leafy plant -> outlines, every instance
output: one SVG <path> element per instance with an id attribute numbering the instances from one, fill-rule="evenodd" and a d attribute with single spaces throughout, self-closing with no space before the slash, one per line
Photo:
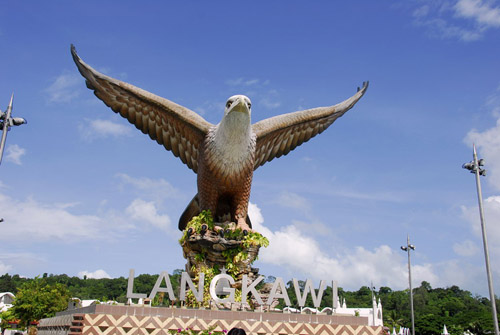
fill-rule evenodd
<path id="1" fill-rule="evenodd" d="M 204 284 L 203 302 L 198 302 L 195 297 L 192 291 L 189 290 L 186 294 L 186 305 L 190 307 L 200 308 L 201 307 L 210 308 L 210 296 L 209 291 L 210 287 L 210 283 L 215 276 L 219 273 L 218 269 L 203 267 L 197 269 L 193 267 L 192 271 L 196 273 L 193 283 L 198 287 L 200 273 L 205 273 Z"/>
<path id="2" fill-rule="evenodd" d="M 249 247 L 253 246 L 260 247 L 265 247 L 269 246 L 269 240 L 261 234 L 256 232 L 249 232 L 247 236 L 245 237 L 243 241 L 243 245 L 248 248 Z"/>
<path id="3" fill-rule="evenodd" d="M 45 281 L 37 277 L 34 280 L 26 282 L 19 290 L 13 303 L 12 312 L 15 317 L 21 320 L 21 326 L 28 326 L 33 321 L 54 316 L 56 312 L 66 309 L 68 301 L 70 297 L 70 293 L 65 285 L 59 283 L 49 284 Z"/>
<path id="4" fill-rule="evenodd" d="M 191 220 L 187 225 L 179 242 L 182 245 L 188 237 L 188 230 L 191 228 L 193 232 L 198 233 L 198 234 L 202 232 L 202 226 L 207 225 L 208 230 L 214 230 L 215 225 L 213 219 L 211 212 L 208 210 L 203 210 L 198 216 L 194 216 Z"/>

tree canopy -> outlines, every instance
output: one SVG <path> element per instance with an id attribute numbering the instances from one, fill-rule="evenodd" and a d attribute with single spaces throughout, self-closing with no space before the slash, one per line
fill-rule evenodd
<path id="1" fill-rule="evenodd" d="M 24 283 L 17 291 L 15 300 L 13 301 L 12 313 L 15 317 L 21 320 L 21 325 L 24 326 L 30 325 L 31 322 L 44 318 L 54 316 L 56 312 L 61 311 L 67 308 L 70 296 L 70 292 L 65 285 L 59 283 L 49 284 L 44 280 L 37 277 Z"/>

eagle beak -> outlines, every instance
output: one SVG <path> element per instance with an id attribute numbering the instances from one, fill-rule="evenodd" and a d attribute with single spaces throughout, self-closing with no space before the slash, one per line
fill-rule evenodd
<path id="1" fill-rule="evenodd" d="M 238 99 L 235 104 L 234 103 L 231 109 L 231 112 L 234 111 L 240 112 L 247 113 L 249 112 L 247 104 L 244 99 Z"/>

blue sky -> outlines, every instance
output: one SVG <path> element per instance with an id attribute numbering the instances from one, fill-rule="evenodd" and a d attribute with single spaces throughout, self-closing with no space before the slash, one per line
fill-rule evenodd
<path id="1" fill-rule="evenodd" d="M 352 289 L 371 284 L 399 289 L 407 288 L 407 257 L 398 247 L 405 244 L 407 233 L 417 248 L 412 257 L 414 286 L 426 279 L 434 287 L 458 286 L 486 296 L 487 289 L 474 178 L 460 166 L 471 159 L 474 141 L 489 173 L 482 179 L 495 289 L 500 293 L 500 42 L 500 2 L 481 0 L 420 1 L 353 1 L 349 2 L 255 1 L 251 3 L 224 1 L 164 1 L 6 2 L 0 9 L 0 108 L 5 111 L 11 92 L 15 93 L 13 116 L 25 117 L 29 124 L 10 130 L 0 173 L 0 244 L 0 272 L 32 276 L 47 273 L 102 277 L 127 276 L 130 267 L 138 273 L 158 273 L 184 267 L 176 221 L 196 191 L 196 176 L 174 156 L 109 109 L 87 89 L 69 54 L 72 42 L 84 61 L 103 73 L 135 85 L 194 110 L 214 124 L 220 121 L 227 97 L 243 93 L 252 99 L 252 122 L 283 113 L 337 103 L 351 96 L 366 79 L 371 87 L 357 105 L 322 134 L 285 156 L 260 167 L 254 174 L 250 213 L 257 228 L 271 240 L 270 247 L 262 250 L 256 265 L 264 275 L 302 278 L 338 280 L 341 287 Z"/>

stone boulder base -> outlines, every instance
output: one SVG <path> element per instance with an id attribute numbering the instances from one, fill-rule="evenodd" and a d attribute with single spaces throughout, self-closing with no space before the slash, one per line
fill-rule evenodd
<path id="1" fill-rule="evenodd" d="M 187 259 L 186 270 L 193 279 L 201 268 L 207 268 L 211 269 L 215 267 L 219 269 L 228 268 L 227 260 L 222 252 L 241 248 L 247 257 L 233 264 L 237 267 L 236 274 L 236 283 L 235 287 L 240 288 L 243 275 L 247 275 L 251 281 L 255 280 L 258 274 L 258 269 L 252 268 L 252 264 L 257 257 L 259 251 L 259 247 L 253 247 L 245 248 L 242 241 L 234 240 L 230 240 L 222 237 L 214 231 L 208 231 L 203 234 L 194 233 L 186 239 L 182 245 L 184 259 Z"/>

